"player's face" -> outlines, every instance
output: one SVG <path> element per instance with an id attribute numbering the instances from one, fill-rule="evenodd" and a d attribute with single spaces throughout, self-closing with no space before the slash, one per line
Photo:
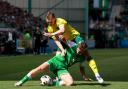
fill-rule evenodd
<path id="1" fill-rule="evenodd" d="M 76 52 L 78 55 L 82 55 L 84 51 L 84 50 L 79 47 L 78 47 L 76 51 Z"/>
<path id="2" fill-rule="evenodd" d="M 55 18 L 53 18 L 52 16 L 48 18 L 46 18 L 46 22 L 50 25 L 54 25 L 55 23 Z"/>
<path id="3" fill-rule="evenodd" d="M 76 51 L 77 54 L 80 55 L 84 55 L 86 49 L 84 47 L 80 46 L 79 45 Z"/>
<path id="4" fill-rule="evenodd" d="M 39 27 L 36 27 L 36 29 L 39 29 Z"/>
<path id="5" fill-rule="evenodd" d="M 48 19 L 46 19 L 46 22 L 50 25 L 52 25 L 52 21 Z"/>

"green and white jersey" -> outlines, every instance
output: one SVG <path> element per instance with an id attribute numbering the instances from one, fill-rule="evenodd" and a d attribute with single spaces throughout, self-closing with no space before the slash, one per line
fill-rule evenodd
<path id="1" fill-rule="evenodd" d="M 55 56 L 49 60 L 48 61 L 48 62 L 50 66 L 50 70 L 53 71 L 63 70 L 67 70 L 68 68 L 69 67 L 78 62 L 83 63 L 85 61 L 85 57 L 81 55 L 76 55 L 76 50 L 78 46 L 76 43 L 74 46 L 74 42 L 73 44 L 68 44 L 67 48 L 65 45 L 65 48 L 66 52 L 65 56 L 62 56 L 59 54 Z"/>
<path id="2" fill-rule="evenodd" d="M 73 47 L 66 48 L 65 62 L 68 67 L 69 67 L 78 62 L 80 62 L 81 63 L 85 61 L 85 57 L 82 55 L 77 55 L 76 52 L 78 45 L 74 45 Z"/>

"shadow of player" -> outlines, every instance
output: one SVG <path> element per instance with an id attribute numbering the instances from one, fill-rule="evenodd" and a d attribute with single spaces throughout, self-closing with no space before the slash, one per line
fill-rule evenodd
<path id="1" fill-rule="evenodd" d="M 83 85 L 92 85 L 90 86 L 95 85 L 100 85 L 105 87 L 111 85 L 110 83 L 101 83 L 103 84 L 97 83 L 90 83 L 92 82 L 88 83 L 86 82 L 84 83 L 76 83 L 72 86 Z"/>

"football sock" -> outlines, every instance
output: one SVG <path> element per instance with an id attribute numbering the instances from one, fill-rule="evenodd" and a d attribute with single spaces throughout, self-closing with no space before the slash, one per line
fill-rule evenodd
<path id="1" fill-rule="evenodd" d="M 63 86 L 64 84 L 65 83 L 61 80 L 56 80 L 54 81 L 53 82 L 53 86 Z"/>
<path id="2" fill-rule="evenodd" d="M 22 84 L 26 82 L 31 79 L 31 75 L 28 73 L 27 75 L 23 77 L 20 81 L 22 82 Z"/>
<path id="3" fill-rule="evenodd" d="M 59 82 L 60 81 L 57 80 L 53 81 L 53 86 L 59 86 Z"/>
<path id="4" fill-rule="evenodd" d="M 89 66 L 90 66 L 95 75 L 98 74 L 99 74 L 98 71 L 95 60 L 93 59 L 92 58 L 89 62 Z"/>

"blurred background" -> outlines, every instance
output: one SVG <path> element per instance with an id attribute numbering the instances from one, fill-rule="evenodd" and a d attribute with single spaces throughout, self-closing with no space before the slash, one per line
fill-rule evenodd
<path id="1" fill-rule="evenodd" d="M 57 47 L 52 39 L 49 38 L 42 35 L 42 31 L 46 30 L 47 25 L 45 21 L 46 12 L 51 11 L 55 13 L 56 17 L 60 17 L 66 19 L 72 26 L 78 30 L 85 39 L 91 52 L 93 56 L 97 62 L 99 70 L 105 81 L 128 81 L 128 74 L 127 70 L 128 66 L 128 49 L 127 51 L 128 45 L 128 0 L 0 0 L 0 72 L 0 80 L 15 80 L 19 79 L 27 73 L 31 69 L 54 56 L 54 52 L 56 51 Z M 78 73 L 78 65 L 72 67 L 71 73 L 75 79 L 80 80 L 82 79 Z M 86 65 L 87 74 L 93 79 L 95 78 L 93 74 Z M 40 76 L 36 77 L 39 81 Z M 19 54 L 21 56 L 15 56 Z"/>
<path id="2" fill-rule="evenodd" d="M 53 41 L 53 40 L 48 38 L 41 35 L 46 26 L 45 20 L 45 16 L 48 11 L 52 11 L 56 14 L 56 18 L 57 17 L 65 18 L 70 24 L 77 29 L 86 40 L 87 43 L 89 48 L 128 48 L 128 0 L 0 0 L 0 55 L 9 55 L 16 54 L 14 55 L 25 54 L 45 54 L 54 52 L 56 50 L 56 46 Z M 36 29 L 38 28 L 39 30 Z"/>

